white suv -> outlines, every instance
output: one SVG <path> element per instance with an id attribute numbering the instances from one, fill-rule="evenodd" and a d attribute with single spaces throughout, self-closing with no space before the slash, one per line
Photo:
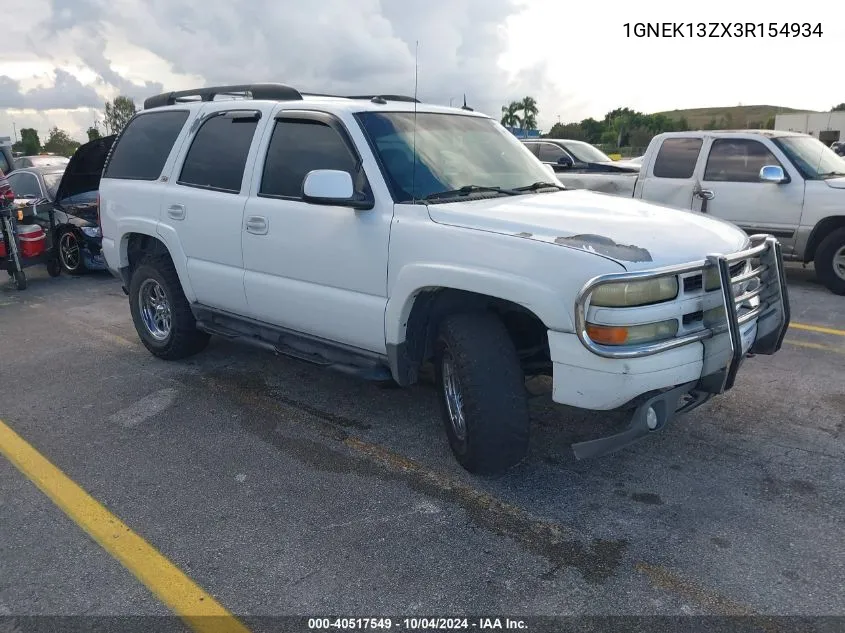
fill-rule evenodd
<path id="1" fill-rule="evenodd" d="M 103 250 L 111 271 L 123 281 L 135 326 L 144 345 L 158 357 L 177 360 L 202 350 L 211 334 L 251 342 L 278 353 L 374 379 L 412 385 L 422 365 L 433 362 L 441 395 L 445 429 L 457 460 L 471 472 L 495 474 L 522 460 L 528 450 L 529 424 L 525 376 L 552 375 L 554 401 L 591 410 L 632 409 L 630 427 L 619 434 L 574 445 L 578 458 L 611 452 L 663 426 L 674 417 L 731 388 L 742 360 L 751 353 L 772 354 L 779 349 L 790 318 L 779 245 L 772 236 L 751 236 L 723 221 L 587 191 L 566 191 L 522 143 L 492 119 L 470 110 L 424 105 L 404 96 L 335 97 L 303 94 L 279 83 L 199 89 L 150 97 L 116 140 L 99 185 Z"/>

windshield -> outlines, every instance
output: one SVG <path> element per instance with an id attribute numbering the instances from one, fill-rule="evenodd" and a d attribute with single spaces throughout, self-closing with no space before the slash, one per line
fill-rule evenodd
<path id="1" fill-rule="evenodd" d="M 612 159 L 597 148 L 587 143 L 579 141 L 566 141 L 561 144 L 580 162 L 586 163 L 613 162 Z"/>
<path id="2" fill-rule="evenodd" d="M 51 200 L 55 200 L 58 188 L 62 178 L 63 172 L 58 172 L 56 173 L 47 173 L 43 175 L 44 182 L 48 195 Z"/>
<path id="3" fill-rule="evenodd" d="M 538 182 L 555 182 L 555 178 L 519 140 L 491 119 L 465 115 L 430 113 L 396 112 L 367 112 L 356 115 L 376 151 L 391 189 L 399 202 L 405 202 L 442 192 L 460 189 L 469 185 L 507 189 L 526 187 Z M 488 191 L 483 195 L 497 195 Z M 416 115 L 416 133 L 413 127 Z"/>
<path id="4" fill-rule="evenodd" d="M 839 176 L 845 176 L 845 160 L 820 141 L 812 137 L 806 136 L 785 136 L 772 139 L 784 152 L 807 179 L 818 179 Z"/>

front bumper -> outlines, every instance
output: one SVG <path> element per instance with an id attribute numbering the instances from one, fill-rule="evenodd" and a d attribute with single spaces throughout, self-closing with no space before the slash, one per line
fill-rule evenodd
<path id="1" fill-rule="evenodd" d="M 616 435 L 573 445 L 577 458 L 597 456 L 617 450 L 664 426 L 676 416 L 691 410 L 710 398 L 733 388 L 738 370 L 748 355 L 770 355 L 779 351 L 790 321 L 790 311 L 780 244 L 771 235 L 751 236 L 751 248 L 728 255 L 709 255 L 705 261 L 635 273 L 617 273 L 596 277 L 586 284 L 576 302 L 576 336 L 550 333 L 550 346 L 554 368 L 554 401 L 590 409 L 612 409 L 634 401 L 638 406 L 627 429 Z M 595 343 L 588 336 L 586 319 L 591 293 L 599 286 L 613 282 L 652 279 L 660 276 L 699 273 L 704 277 L 710 268 L 718 273 L 722 312 L 718 321 L 706 323 L 701 329 L 665 341 L 634 346 L 606 346 Z M 747 259 L 751 262 L 750 270 L 731 276 L 731 266 Z M 577 353 L 573 348 L 575 337 L 582 347 Z"/>

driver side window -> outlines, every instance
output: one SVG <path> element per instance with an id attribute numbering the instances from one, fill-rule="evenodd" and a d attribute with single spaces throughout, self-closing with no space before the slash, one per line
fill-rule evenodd
<path id="1" fill-rule="evenodd" d="M 768 165 L 783 166 L 762 142 L 748 139 L 716 139 L 712 144 L 704 175 L 704 180 L 712 182 L 734 182 L 755 183 L 760 182 L 760 172 L 763 167 Z"/>
<path id="2" fill-rule="evenodd" d="M 31 198 L 35 199 L 43 197 L 39 183 L 36 176 L 23 172 L 21 173 L 12 173 L 7 178 L 12 190 L 17 198 Z"/>
<path id="3" fill-rule="evenodd" d="M 549 163 L 557 163 L 560 158 L 567 154 L 558 146 L 550 143 L 544 143 L 540 145 L 539 153 L 539 157 L 542 162 Z"/>

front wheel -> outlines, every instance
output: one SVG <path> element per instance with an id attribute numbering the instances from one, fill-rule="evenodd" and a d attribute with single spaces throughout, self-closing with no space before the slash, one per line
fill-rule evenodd
<path id="1" fill-rule="evenodd" d="M 12 274 L 15 286 L 18 291 L 24 291 L 27 287 L 27 278 L 23 270 L 15 270 Z"/>
<path id="2" fill-rule="evenodd" d="M 814 262 L 818 278 L 832 293 L 839 295 L 845 295 L 845 226 L 832 232 L 819 244 L 815 257 Z"/>
<path id="3" fill-rule="evenodd" d="M 74 275 L 85 272 L 85 266 L 82 248 L 82 242 L 73 230 L 67 230 L 60 235 L 59 242 L 59 258 L 62 268 L 68 273 Z"/>
<path id="4" fill-rule="evenodd" d="M 436 370 L 444 425 L 454 456 L 467 471 L 479 474 L 498 474 L 520 462 L 527 455 L 530 423 L 524 377 L 515 348 L 503 323 L 494 315 L 485 313 L 449 315 L 441 324 L 436 344 Z"/>
<path id="5" fill-rule="evenodd" d="M 147 256 L 132 274 L 129 291 L 131 317 L 143 345 L 154 355 L 165 360 L 177 360 L 193 355 L 204 349 L 210 338 L 208 334 L 197 329 L 195 319 L 182 289 L 175 269 L 170 259 L 164 256 Z"/>

